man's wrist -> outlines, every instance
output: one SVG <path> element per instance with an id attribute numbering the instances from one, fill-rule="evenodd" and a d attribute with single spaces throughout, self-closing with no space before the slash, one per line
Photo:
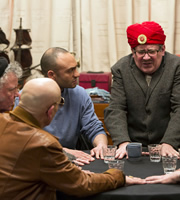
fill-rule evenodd
<path id="1" fill-rule="evenodd" d="M 175 176 L 174 174 L 174 180 L 176 183 L 180 183 L 180 169 L 179 169 L 174 172 Z"/>
<path id="2" fill-rule="evenodd" d="M 75 160 L 76 160 L 76 157 L 73 155 L 69 153 L 63 149 L 63 153 L 67 156 L 70 161 Z"/>

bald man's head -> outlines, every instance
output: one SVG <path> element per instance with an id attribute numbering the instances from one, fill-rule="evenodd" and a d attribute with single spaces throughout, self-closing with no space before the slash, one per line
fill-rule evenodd
<path id="1" fill-rule="evenodd" d="M 55 81 L 49 78 L 36 78 L 38 79 L 33 79 L 29 81 L 24 85 L 21 96 L 21 99 L 19 103 L 19 106 L 23 108 L 31 114 L 40 122 L 43 120 L 45 120 L 47 116 L 46 115 L 50 107 L 59 103 L 61 98 L 61 92 L 59 87 Z M 53 112 L 54 112 L 58 111 L 57 110 L 56 108 Z"/>

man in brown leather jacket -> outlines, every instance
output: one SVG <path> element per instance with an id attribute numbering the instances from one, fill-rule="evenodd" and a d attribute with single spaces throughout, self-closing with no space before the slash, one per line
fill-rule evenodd
<path id="1" fill-rule="evenodd" d="M 56 189 L 66 194 L 70 194 L 74 196 L 87 196 L 126 185 L 137 184 L 142 184 L 146 182 L 138 178 L 125 177 L 121 170 L 114 169 L 110 169 L 101 174 L 91 173 L 86 173 L 70 162 L 63 152 L 62 147 L 59 143 L 57 138 L 44 130 L 42 128 L 50 123 L 61 103 L 61 94 L 60 89 L 56 82 L 48 78 L 39 78 L 28 81 L 25 85 L 23 89 L 19 105 L 12 112 L 0 114 L 0 196 L 0 200 L 21 200 L 19 199 L 34 200 L 46 200 L 56 199 Z"/>

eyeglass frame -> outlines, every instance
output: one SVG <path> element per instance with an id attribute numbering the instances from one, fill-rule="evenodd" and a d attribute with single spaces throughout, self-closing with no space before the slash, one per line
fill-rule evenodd
<path id="1" fill-rule="evenodd" d="M 158 49 L 154 50 L 149 50 L 145 51 L 145 50 L 136 51 L 138 50 L 133 49 L 133 53 L 134 53 L 139 57 L 143 58 L 147 53 L 149 57 L 152 57 L 157 55 L 159 51 L 163 50 L 162 49 L 162 45 L 159 45 L 159 49 L 157 50 Z M 153 55 L 149 55 L 149 52 L 147 51 L 152 51 L 156 52 L 157 53 Z M 143 55 L 139 55 L 135 53 L 139 53 L 141 51 L 145 53 Z"/>
<path id="2" fill-rule="evenodd" d="M 54 105 L 54 106 L 57 105 L 61 108 L 64 104 L 65 102 L 65 100 L 62 96 L 60 102 L 56 102 L 51 105 L 48 109 L 47 112 L 50 108 L 50 107 Z"/>
<path id="3" fill-rule="evenodd" d="M 62 107 L 64 105 L 65 101 L 64 97 L 61 97 L 61 102 L 60 100 L 59 106 Z"/>
<path id="4" fill-rule="evenodd" d="M 56 102 L 53 104 L 51 105 L 59 105 L 57 106 L 62 107 L 64 105 L 65 101 L 65 100 L 62 96 L 60 102 Z"/>

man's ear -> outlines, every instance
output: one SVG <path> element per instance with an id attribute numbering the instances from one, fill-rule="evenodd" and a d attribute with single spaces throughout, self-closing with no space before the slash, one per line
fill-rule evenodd
<path id="1" fill-rule="evenodd" d="M 134 54 L 135 49 L 131 48 L 131 52 L 134 59 L 135 56 L 135 52 Z"/>
<path id="2" fill-rule="evenodd" d="M 50 121 L 52 120 L 53 116 L 54 105 L 52 105 L 47 111 L 47 116 Z"/>
<path id="3" fill-rule="evenodd" d="M 162 48 L 162 54 L 164 57 L 165 53 L 165 48 L 166 50 L 165 45 L 163 45 Z"/>
<path id="4" fill-rule="evenodd" d="M 55 74 L 53 70 L 49 70 L 47 73 L 49 79 L 50 78 L 54 80 L 55 80 Z"/>

